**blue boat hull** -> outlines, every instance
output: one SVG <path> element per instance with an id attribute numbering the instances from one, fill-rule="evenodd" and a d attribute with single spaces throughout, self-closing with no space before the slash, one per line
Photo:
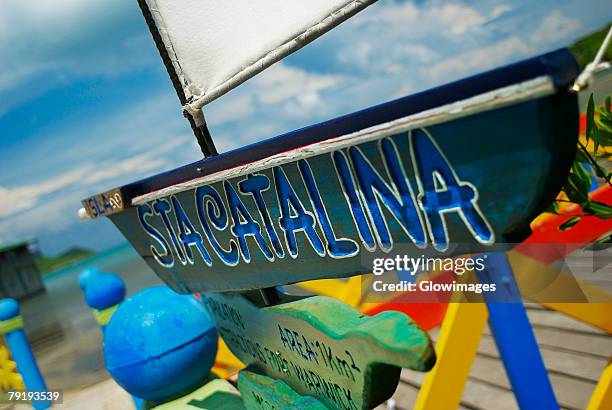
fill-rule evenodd
<path id="1" fill-rule="evenodd" d="M 542 57 L 324 123 L 120 188 L 113 192 L 132 204 L 117 212 L 105 206 L 104 195 L 84 201 L 90 213 L 106 213 L 156 273 L 177 292 L 247 290 L 322 278 L 343 277 L 372 272 L 372 258 L 398 254 L 416 257 L 423 255 L 449 256 L 490 250 L 492 245 L 518 243 L 529 234 L 529 223 L 554 197 L 564 182 L 575 154 L 578 126 L 577 96 L 567 90 L 577 71 L 574 61 L 565 50 Z"/>

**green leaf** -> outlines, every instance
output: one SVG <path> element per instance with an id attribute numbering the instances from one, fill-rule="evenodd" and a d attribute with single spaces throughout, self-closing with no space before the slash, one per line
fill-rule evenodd
<path id="1" fill-rule="evenodd" d="M 553 201 L 546 209 L 545 212 L 556 214 L 558 214 L 559 208 L 557 201 Z"/>
<path id="2" fill-rule="evenodd" d="M 593 128 L 595 127 L 594 112 L 594 102 L 593 95 L 591 92 L 588 102 L 586 114 L 586 130 L 585 135 L 587 144 L 593 132 Z"/>
<path id="3" fill-rule="evenodd" d="M 599 244 L 603 244 L 612 243 L 612 234 L 608 234 L 601 237 L 599 238 L 592 243 Z"/>
<path id="4" fill-rule="evenodd" d="M 602 152 L 604 153 L 600 153 L 598 157 L 600 159 L 607 159 L 612 157 L 612 153 L 610 152 Z"/>
<path id="5" fill-rule="evenodd" d="M 574 173 L 579 174 L 574 178 L 577 178 L 575 187 L 579 192 L 583 192 L 581 183 L 586 185 L 586 181 L 582 179 L 586 179 L 576 164 L 578 164 L 584 168 L 581 162 L 575 160 L 572 166 L 572 170 L 573 172 L 570 176 Z M 607 170 L 602 167 L 595 159 L 593 159 L 588 161 L 588 163 L 592 168 L 595 176 L 601 178 L 606 178 L 606 174 Z M 590 155 L 584 147 L 580 146 L 580 148 L 587 157 Z M 588 178 L 589 184 L 589 190 L 591 177 Z"/>
<path id="6" fill-rule="evenodd" d="M 585 207 L 590 211 L 596 214 L 612 214 L 612 206 L 596 201 L 591 201 Z"/>
<path id="7" fill-rule="evenodd" d="M 582 202 L 586 202 L 588 201 L 592 175 L 582 163 L 574 161 L 572 168 L 572 172 L 569 177 L 570 182 L 583 198 Z"/>
<path id="8" fill-rule="evenodd" d="M 583 147 L 578 147 L 576 154 L 575 161 L 582 163 L 588 163 L 589 161 L 588 157 L 587 156 L 584 152 L 582 148 Z"/>
<path id="9" fill-rule="evenodd" d="M 587 183 L 590 190 L 591 180 L 592 175 L 591 173 L 585 166 L 583 163 L 574 161 L 576 162 L 573 163 L 572 169 L 577 175 L 578 173 L 580 180 L 586 185 Z"/>
<path id="10" fill-rule="evenodd" d="M 612 127 L 610 131 L 608 131 L 603 128 L 599 128 L 599 138 L 600 146 L 605 147 L 611 147 L 612 145 Z"/>
<path id="11" fill-rule="evenodd" d="M 600 132 L 604 131 L 602 132 L 612 133 L 612 126 L 610 126 L 602 122 L 600 122 L 598 127 L 600 130 Z"/>
<path id="12" fill-rule="evenodd" d="M 609 112 L 603 110 L 599 112 L 599 117 L 597 123 L 600 129 L 609 133 L 611 133 L 612 131 L 612 112 Z"/>
<path id="13" fill-rule="evenodd" d="M 571 173 L 568 178 L 564 186 L 564 191 L 570 200 L 573 202 L 580 204 L 588 201 L 588 189 L 586 193 L 581 190 L 579 177 L 575 174 Z"/>
<path id="14" fill-rule="evenodd" d="M 564 231 L 569 229 L 575 225 L 580 221 L 580 217 L 579 216 L 575 216 L 571 218 L 563 223 L 559 226 L 559 230 Z"/>
<path id="15" fill-rule="evenodd" d="M 607 96 L 605 100 L 604 109 L 609 113 L 611 112 L 612 104 L 611 96 Z"/>
<path id="16" fill-rule="evenodd" d="M 591 201 L 582 208 L 588 212 L 593 213 L 597 218 L 602 219 L 612 219 L 612 206 L 598 201 Z"/>
<path id="17" fill-rule="evenodd" d="M 612 112 L 605 110 L 600 110 L 599 113 L 599 121 L 607 123 L 609 125 L 612 120 Z"/>
<path id="18" fill-rule="evenodd" d="M 597 154 L 599 146 L 600 141 L 600 137 L 599 128 L 596 126 L 593 131 L 593 138 L 594 142 L 593 155 L 596 160 L 597 158 Z"/>

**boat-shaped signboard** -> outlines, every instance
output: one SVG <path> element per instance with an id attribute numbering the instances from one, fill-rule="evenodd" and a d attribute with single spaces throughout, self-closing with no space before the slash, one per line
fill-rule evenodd
<path id="1" fill-rule="evenodd" d="M 497 243 L 520 242 L 529 232 L 529 221 L 553 199 L 565 180 L 574 155 L 578 130 L 578 111 L 576 95 L 568 90 L 578 71 L 570 52 L 561 50 L 320 124 L 213 157 L 112 191 L 82 201 L 89 216 L 108 215 L 145 261 L 165 282 L 178 292 L 247 290 L 303 281 L 368 273 L 372 268 L 367 255 L 376 252 L 399 252 L 417 257 L 426 251 L 451 256 L 462 251 L 452 244 L 470 244 L 470 252 L 485 251 Z"/>

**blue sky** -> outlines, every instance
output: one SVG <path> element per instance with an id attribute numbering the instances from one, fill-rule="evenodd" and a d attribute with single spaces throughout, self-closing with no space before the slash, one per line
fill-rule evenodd
<path id="1" fill-rule="evenodd" d="M 124 241 L 109 220 L 80 222 L 75 214 L 83 197 L 200 159 L 200 154 L 135 0 L 63 0 L 59 8 L 56 0 L 21 1 L 4 0 L 0 22 L 0 243 L 38 237 L 44 252 L 53 254 L 75 245 L 101 250 Z M 572 1 L 403 1 L 381 0 L 348 22 L 209 105 L 204 111 L 219 150 L 225 151 L 297 128 L 567 45 L 575 39 L 612 21 L 612 7 L 608 0 Z"/>

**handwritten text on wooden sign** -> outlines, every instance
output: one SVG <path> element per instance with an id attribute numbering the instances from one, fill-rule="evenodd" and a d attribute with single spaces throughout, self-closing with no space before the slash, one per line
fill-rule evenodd
<path id="1" fill-rule="evenodd" d="M 277 380 L 245 370 L 239 372 L 238 382 L 238 386 L 247 409 L 260 410 L 280 410 L 292 408 L 306 410 L 328 410 L 328 408 L 319 401 L 313 397 L 300 395 L 294 391 L 286 384 L 282 380 Z"/>
<path id="2" fill-rule="evenodd" d="M 435 361 L 435 354 L 429 338 L 425 332 L 421 330 L 404 314 L 397 312 L 385 312 L 370 318 L 347 305 L 334 299 L 320 296 L 315 296 L 261 308 L 239 295 L 233 296 L 212 293 L 205 296 L 204 300 L 216 322 L 220 335 L 233 353 L 242 361 L 270 377 L 282 380 L 300 394 L 315 397 L 329 407 L 350 410 L 372 408 L 392 395 L 397 385 L 401 367 L 424 371 L 432 367 Z"/>

